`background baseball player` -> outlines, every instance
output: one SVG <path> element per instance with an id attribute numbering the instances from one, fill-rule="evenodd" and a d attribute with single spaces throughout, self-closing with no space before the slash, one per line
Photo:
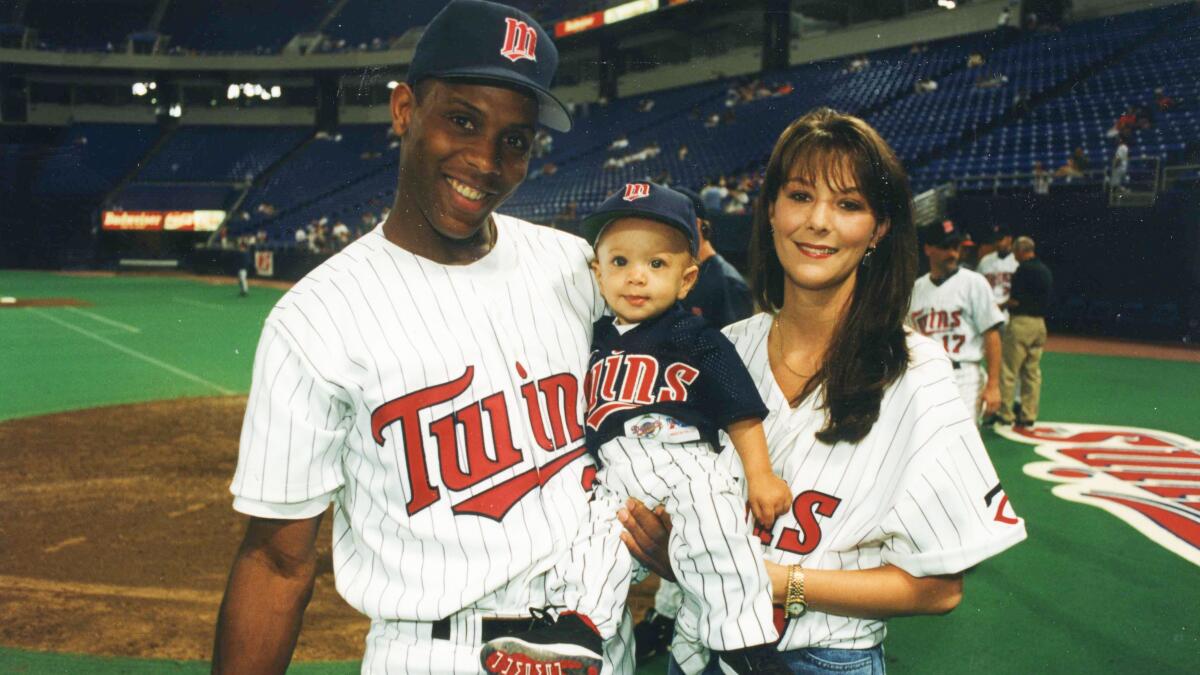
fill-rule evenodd
<path id="1" fill-rule="evenodd" d="M 986 278 L 992 289 L 995 302 L 1000 307 L 1006 321 L 1009 315 L 1004 307 L 1009 298 L 1011 287 L 1011 279 L 1016 270 L 1019 263 L 1016 257 L 1012 255 L 1012 247 L 1013 239 L 1010 229 L 1005 225 L 1001 224 L 993 227 L 994 241 L 994 249 L 980 260 L 976 270 Z"/>
<path id="2" fill-rule="evenodd" d="M 999 331 L 1005 319 L 995 302 L 992 289 L 985 278 L 976 272 L 958 266 L 963 234 L 951 220 L 926 227 L 923 250 L 929 261 L 930 271 L 915 282 L 909 310 L 909 323 L 919 331 L 941 343 L 953 365 L 955 378 L 963 401 L 977 418 L 994 414 L 1000 406 L 999 378 L 1001 341 Z M 980 360 L 986 360 L 987 372 L 982 371 Z"/>
<path id="3" fill-rule="evenodd" d="M 590 466 L 581 425 L 581 393 L 593 323 L 604 306 L 587 268 L 591 250 L 582 239 L 492 213 L 525 179 L 536 124 L 567 131 L 571 119 L 548 91 L 558 57 L 549 36 L 529 16 L 506 6 L 472 0 L 454 0 L 428 25 L 414 54 L 407 82 L 395 88 L 391 98 L 392 128 L 402 140 L 395 202 L 386 221 L 314 270 L 282 298 L 267 318 L 259 345 L 232 490 L 236 509 L 252 517 L 234 563 L 218 619 L 213 672 L 282 673 L 288 666 L 316 573 L 315 537 L 324 512 L 333 504 L 333 564 L 338 593 L 372 620 L 361 670 L 368 673 L 479 673 L 479 644 L 497 635 L 529 628 L 531 607 L 545 606 L 546 574 L 588 517 L 584 470 Z M 628 619 L 606 647 L 606 666 L 615 673 L 631 672 Z"/>
<path id="4" fill-rule="evenodd" d="M 669 545 L 675 575 L 696 607 L 703 640 L 735 673 L 789 673 L 771 645 L 777 638 L 759 545 L 745 516 L 746 500 L 727 470 L 718 469 L 718 429 L 728 433 L 744 467 L 750 507 L 757 520 L 768 527 L 791 501 L 785 483 L 772 473 L 760 422 L 767 412 L 732 346 L 717 330 L 679 304 L 696 279 L 696 217 L 689 197 L 655 183 L 631 183 L 608 198 L 582 225 L 585 235 L 596 240 L 595 275 L 615 319 L 606 317 L 595 323 L 588 383 L 587 445 L 601 459 L 590 525 L 582 531 L 569 556 L 557 569 L 563 584 L 551 596 L 567 608 L 555 626 L 489 642 L 480 655 L 488 672 L 566 671 L 568 662 L 586 672 L 590 661 L 597 660 L 600 637 L 608 638 L 618 625 L 633 570 L 633 559 L 620 538 L 623 529 L 616 516 L 630 495 L 646 503 L 663 503 L 677 526 Z"/>

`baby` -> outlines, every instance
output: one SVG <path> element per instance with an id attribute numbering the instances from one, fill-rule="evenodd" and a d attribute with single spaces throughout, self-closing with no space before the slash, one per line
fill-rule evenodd
<path id="1" fill-rule="evenodd" d="M 583 224 L 584 235 L 595 244 L 596 259 L 591 265 L 612 315 L 595 323 L 586 389 L 586 442 L 600 463 L 588 524 L 581 530 L 567 557 L 557 563 L 548 592 L 552 606 L 565 608 L 551 625 L 485 643 L 480 656 L 489 673 L 532 672 L 598 674 L 603 641 L 614 636 L 620 623 L 635 563 L 622 541 L 617 514 L 628 496 L 665 507 L 673 523 L 668 545 L 672 568 L 686 597 L 697 608 L 702 640 L 736 673 L 788 672 L 772 644 L 778 639 L 759 542 L 753 537 L 741 486 L 718 462 L 718 430 L 726 431 L 744 466 L 753 517 L 768 528 L 791 504 L 788 485 L 772 472 L 762 425 L 767 409 L 732 344 L 717 330 L 679 305 L 697 279 L 697 221 L 691 200 L 679 192 L 654 183 L 631 183 L 608 198 Z"/>

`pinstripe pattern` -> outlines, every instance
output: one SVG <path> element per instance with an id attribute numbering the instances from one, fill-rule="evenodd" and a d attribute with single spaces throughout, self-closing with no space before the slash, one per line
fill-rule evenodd
<path id="1" fill-rule="evenodd" d="M 619 536 L 623 529 L 615 515 L 629 495 L 649 504 L 664 503 L 672 519 L 673 527 L 668 545 L 672 568 L 685 592 L 693 596 L 703 642 L 713 649 L 727 650 L 773 642 L 778 636 L 772 623 L 769 586 L 758 541 L 752 535 L 742 490 L 726 469 L 718 468 L 717 455 L 706 442 L 664 444 L 653 440 L 616 437 L 599 448 L 602 462 L 591 507 L 591 518 L 572 547 L 569 556 L 558 568 L 564 587 L 562 604 L 588 616 L 606 638 L 614 631 L 627 595 L 634 561 Z"/>
<path id="2" fill-rule="evenodd" d="M 373 621 L 363 668 L 365 672 L 478 672 L 478 632 L 463 624 L 455 633 L 459 642 L 428 640 L 427 623 L 473 606 L 482 615 L 521 615 L 545 603 L 545 576 L 587 517 L 582 437 L 545 449 L 535 440 L 533 415 L 543 429 L 565 426 L 565 416 L 581 412 L 581 394 L 592 325 L 604 308 L 587 265 L 592 252 L 579 238 L 495 214 L 499 239 L 490 254 L 470 265 L 444 267 L 388 243 L 379 227 L 331 258 L 294 286 L 269 314 L 258 348 L 236 470 L 231 486 L 237 510 L 265 517 L 298 518 L 316 515 L 333 503 L 333 562 L 338 593 Z M 462 392 L 383 424 L 375 441 L 372 416 L 389 403 L 460 380 Z M 549 403 L 546 394 L 532 410 L 522 397 L 521 387 L 560 374 L 575 378 L 575 400 Z M 509 506 L 494 517 L 453 510 L 474 497 L 484 507 L 511 494 Z M 508 439 L 516 458 L 510 466 L 498 463 Z M 556 460 L 575 456 L 580 458 L 553 465 L 557 473 L 539 471 Z M 440 444 L 438 420 L 455 445 Z M 407 448 L 406 437 L 415 432 L 420 448 Z M 479 471 L 489 461 L 499 468 L 492 476 Z"/>
<path id="3" fill-rule="evenodd" d="M 839 499 L 832 516 L 809 514 L 819 526 L 818 543 L 804 554 L 781 549 L 782 534 L 789 528 L 808 536 L 792 511 L 777 520 L 766 555 L 771 561 L 820 569 L 860 570 L 891 563 L 916 576 L 957 573 L 1025 539 L 1024 521 L 1007 522 L 1012 515 L 997 499 L 988 504 L 984 498 L 999 482 L 972 419 L 959 398 L 950 364 L 940 344 L 915 333 L 909 333 L 910 365 L 905 374 L 885 392 L 879 419 L 865 439 L 856 445 L 825 445 L 814 437 L 825 421 L 814 396 L 792 409 L 773 379 L 765 347 L 772 316 L 761 314 L 728 327 L 725 331 L 745 361 L 771 413 L 763 423 L 774 468 L 789 484 L 798 501 L 811 490 Z M 885 621 L 842 617 L 811 610 L 788 624 L 780 644 L 784 650 L 806 647 L 868 648 L 882 641 L 887 631 Z M 672 652 L 689 673 L 688 663 L 703 665 L 706 657 L 694 642 L 695 620 L 686 598 L 677 623 L 677 642 Z"/>

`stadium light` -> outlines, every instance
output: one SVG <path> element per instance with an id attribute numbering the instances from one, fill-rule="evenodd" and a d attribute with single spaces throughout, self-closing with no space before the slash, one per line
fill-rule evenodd
<path id="1" fill-rule="evenodd" d="M 168 111 L 169 116 L 175 118 L 180 118 L 182 115 L 182 108 L 181 104 L 178 103 L 171 105 Z"/>
<path id="2" fill-rule="evenodd" d="M 139 82 L 135 82 L 132 86 L 132 94 L 136 96 L 144 96 L 147 92 L 147 87 L 145 83 Z"/>
<path id="3" fill-rule="evenodd" d="M 151 90 L 155 90 L 157 87 L 157 83 L 152 81 L 148 84 L 148 88 Z"/>
<path id="4" fill-rule="evenodd" d="M 279 85 L 275 85 L 270 88 L 270 93 L 272 97 L 277 98 L 281 97 L 282 91 L 281 87 Z"/>
<path id="5" fill-rule="evenodd" d="M 260 94 L 261 99 L 265 101 L 273 99 L 269 91 L 263 90 Z"/>
<path id="6" fill-rule="evenodd" d="M 393 80 L 394 81 L 390 81 L 387 83 L 387 87 L 390 91 L 391 90 L 395 89 L 398 85 L 399 84 L 397 81 Z"/>
<path id="7" fill-rule="evenodd" d="M 236 84 L 229 84 L 227 91 L 227 99 L 232 100 L 237 99 L 240 93 L 240 87 Z"/>
<path id="8" fill-rule="evenodd" d="M 938 0 L 938 6 L 950 10 L 956 9 L 956 4 L 955 0 Z"/>

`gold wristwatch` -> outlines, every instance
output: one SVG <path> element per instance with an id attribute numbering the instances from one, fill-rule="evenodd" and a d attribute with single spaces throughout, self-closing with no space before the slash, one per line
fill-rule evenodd
<path id="1" fill-rule="evenodd" d="M 807 606 L 804 588 L 804 573 L 800 565 L 791 565 L 788 572 L 786 597 L 784 607 L 785 617 L 790 618 L 798 617 L 805 613 Z"/>

